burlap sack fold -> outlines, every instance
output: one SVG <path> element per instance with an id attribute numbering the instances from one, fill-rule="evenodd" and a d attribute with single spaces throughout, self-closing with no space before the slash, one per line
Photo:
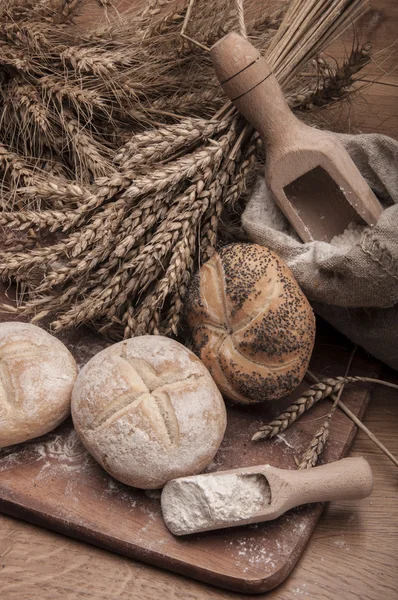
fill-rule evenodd
<path id="1" fill-rule="evenodd" d="M 375 226 L 364 229 L 359 241 L 353 240 L 349 247 L 336 246 L 325 242 L 302 243 L 274 201 L 262 177 L 258 178 L 242 217 L 242 224 L 251 240 L 272 249 L 287 262 L 305 293 L 312 303 L 315 311 L 348 337 L 387 364 L 398 370 L 398 142 L 386 136 L 377 134 L 349 135 L 339 134 L 339 138 L 370 185 L 386 208 Z"/>

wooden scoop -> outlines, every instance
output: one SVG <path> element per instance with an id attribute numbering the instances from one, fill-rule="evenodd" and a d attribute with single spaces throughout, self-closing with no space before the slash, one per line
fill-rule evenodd
<path id="1" fill-rule="evenodd" d="M 332 133 L 315 129 L 299 121 L 291 111 L 271 68 L 252 45 L 237 33 L 230 33 L 215 44 L 211 49 L 211 55 L 216 74 L 226 94 L 238 109 L 260 134 L 266 146 L 266 181 L 274 196 L 275 200 L 303 241 L 323 240 L 330 241 L 334 236 L 342 233 L 351 222 L 371 225 L 376 223 L 382 211 L 382 207 L 343 146 Z"/>
<path id="2" fill-rule="evenodd" d="M 373 485 L 372 474 L 368 462 L 363 458 L 346 458 L 339 461 L 306 470 L 283 470 L 266 465 L 250 467 L 180 478 L 168 482 L 162 491 L 161 502 L 163 517 L 168 528 L 174 535 L 182 535 L 217 529 L 266 521 L 275 519 L 293 507 L 308 503 L 335 500 L 348 500 L 365 498 L 371 493 Z"/>

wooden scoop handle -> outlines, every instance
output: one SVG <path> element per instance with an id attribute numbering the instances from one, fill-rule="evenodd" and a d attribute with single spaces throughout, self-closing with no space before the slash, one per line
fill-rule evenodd
<path id="1" fill-rule="evenodd" d="M 281 144 L 286 136 L 292 137 L 292 129 L 301 128 L 302 124 L 292 113 L 276 78 L 267 62 L 251 44 L 237 33 L 230 33 L 213 45 L 210 52 L 216 75 L 225 93 L 242 114 L 256 129 L 267 144 Z"/>
<path id="2" fill-rule="evenodd" d="M 161 502 L 163 516 L 167 526 L 175 535 L 180 535 L 272 520 L 277 518 L 290 509 L 303 504 L 322 501 L 359 499 L 368 496 L 372 490 L 373 483 L 371 470 L 366 460 L 362 458 L 346 458 L 336 462 L 306 470 L 284 470 L 267 465 L 247 467 L 179 478 L 168 482 L 162 491 Z M 256 502 L 249 504 L 252 497 Z"/>
<path id="3" fill-rule="evenodd" d="M 296 471 L 279 471 L 278 475 L 285 474 L 290 490 L 286 497 L 286 503 L 282 508 L 281 513 L 296 506 L 307 503 L 328 501 L 362 499 L 366 497 L 371 493 L 373 486 L 372 472 L 367 461 L 361 457 L 350 457 L 311 469 Z"/>

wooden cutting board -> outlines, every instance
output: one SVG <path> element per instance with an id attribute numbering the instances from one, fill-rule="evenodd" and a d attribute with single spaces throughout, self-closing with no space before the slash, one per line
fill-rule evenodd
<path id="1" fill-rule="evenodd" d="M 322 510 L 322 504 L 310 505 L 295 509 L 273 522 L 206 533 L 184 538 L 173 538 L 162 521 L 158 491 L 140 491 L 120 484 L 99 467 L 79 442 L 70 419 L 53 432 L 37 440 L 0 451 L 0 510 L 8 514 L 127 556 L 228 589 L 244 593 L 260 593 L 274 588 L 288 576 L 306 546 Z M 316 406 L 293 426 L 273 441 L 252 443 L 251 436 L 266 419 L 265 407 L 228 408 L 228 428 L 224 441 L 209 470 L 215 470 L 266 463 L 282 468 L 295 469 L 294 455 L 300 455 L 322 422 L 322 418 L 330 409 L 330 402 L 326 400 Z M 350 343 L 323 324 L 318 335 L 312 366 L 313 371 L 327 376 L 344 374 L 351 350 Z M 347 454 L 357 429 L 344 414 L 338 411 L 332 422 L 330 440 L 323 458 L 324 462 L 336 460 Z M 93 334 L 81 331 L 63 338 L 81 365 L 105 344 Z M 362 416 L 370 395 L 366 386 L 348 386 L 343 393 L 343 400 L 357 416 Z M 378 373 L 378 364 L 358 350 L 349 374 L 373 376 Z M 307 382 L 299 390 L 307 388 Z"/>

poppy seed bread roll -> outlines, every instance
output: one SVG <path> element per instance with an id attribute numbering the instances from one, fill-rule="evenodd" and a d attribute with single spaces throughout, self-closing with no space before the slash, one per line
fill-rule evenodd
<path id="1" fill-rule="evenodd" d="M 223 395 L 236 402 L 245 403 L 276 401 L 293 391 L 300 383 L 307 369 L 313 348 L 315 333 L 315 319 L 312 309 L 289 269 L 278 256 L 264 247 L 254 244 L 237 243 L 226 246 L 205 263 L 191 281 L 186 300 L 186 317 L 193 334 L 194 350 L 208 368 Z"/>

